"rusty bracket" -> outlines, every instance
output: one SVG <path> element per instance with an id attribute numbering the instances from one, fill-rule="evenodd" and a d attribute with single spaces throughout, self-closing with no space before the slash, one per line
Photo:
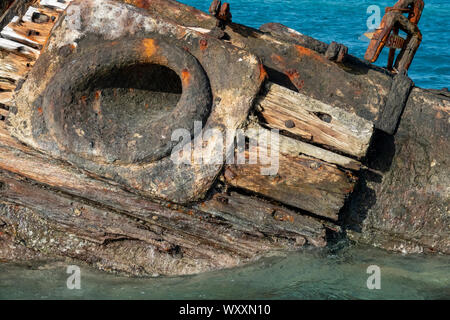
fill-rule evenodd
<path id="1" fill-rule="evenodd" d="M 219 0 L 213 0 L 210 6 L 209 11 L 210 14 L 217 18 L 222 25 L 232 22 L 232 16 L 229 3 L 223 3 Z"/>
<path id="2" fill-rule="evenodd" d="M 391 71 L 397 73 L 401 71 L 407 71 L 411 64 L 415 54 L 419 47 L 422 40 L 422 35 L 417 25 L 420 19 L 424 6 L 424 0 L 400 0 L 392 7 L 386 8 L 386 13 L 381 22 L 380 27 L 373 35 L 370 43 L 365 55 L 365 59 L 372 63 L 377 60 L 383 48 L 386 46 L 390 48 L 387 68 Z M 400 30 L 406 32 L 408 36 L 405 40 L 398 35 Z M 401 50 L 394 64 L 396 48 Z M 408 12 L 408 19 L 403 15 Z"/>

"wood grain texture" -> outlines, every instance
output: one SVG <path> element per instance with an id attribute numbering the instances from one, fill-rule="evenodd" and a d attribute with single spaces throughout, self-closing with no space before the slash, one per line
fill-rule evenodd
<path id="1" fill-rule="evenodd" d="M 303 155 L 294 156 L 287 154 L 280 153 L 278 174 L 274 176 L 262 175 L 260 170 L 265 165 L 257 164 L 230 165 L 226 167 L 224 175 L 226 182 L 232 186 L 248 190 L 281 202 L 333 220 L 337 220 L 339 212 L 343 205 L 347 195 L 353 191 L 356 179 L 349 171 L 340 170 L 337 166 Z M 247 160 L 256 156 L 260 151 L 258 146 L 244 152 Z"/>
<path id="2" fill-rule="evenodd" d="M 350 155 L 360 158 L 366 154 L 373 132 L 373 124 L 370 122 L 352 114 L 301 94 L 275 84 L 269 83 L 267 87 L 267 93 L 259 98 L 259 107 L 261 111 L 261 117 L 266 122 L 269 127 L 283 130 L 300 137 L 305 140 L 318 145 Z"/>
<path id="3" fill-rule="evenodd" d="M 6 91 L 4 92 L 0 91 L 0 103 L 8 106 L 12 104 L 13 100 L 13 92 L 11 91 Z"/>
<path id="4" fill-rule="evenodd" d="M 14 54 L 8 54 L 1 58 L 0 59 L 0 78 L 10 79 L 16 81 L 24 78 L 26 74 L 31 68 L 33 64 L 32 62 L 25 58 Z"/>
<path id="5" fill-rule="evenodd" d="M 350 170 L 359 171 L 362 165 L 359 161 L 330 151 L 286 136 L 280 135 L 279 137 L 277 149 L 282 153 L 294 156 L 304 155 L 312 157 Z M 268 136 L 268 130 L 255 123 L 249 125 L 245 133 L 248 138 L 256 140 L 259 140 L 261 135 Z"/>
<path id="6" fill-rule="evenodd" d="M 307 243 L 299 232 L 263 233 L 266 227 L 255 225 L 251 228 L 246 227 L 246 222 L 237 214 L 226 219 L 198 209 L 154 202 L 116 184 L 104 181 L 100 177 L 81 171 L 67 163 L 53 159 L 34 151 L 11 137 L 6 129 L 0 127 L 0 175 L 1 189 L 0 216 L 22 241 L 35 250 L 91 261 L 99 261 L 97 266 L 104 269 L 138 275 L 148 275 L 154 273 L 171 275 L 190 274 L 219 268 L 232 267 L 257 258 L 275 250 L 298 249 Z M 315 223 L 317 234 L 310 233 L 311 243 L 322 244 L 320 225 Z M 47 233 L 52 235 L 53 244 L 40 242 L 44 238 L 49 240 Z M 139 258 L 135 257 L 136 252 L 141 252 L 143 256 Z M 83 243 L 82 248 L 77 247 L 79 241 Z M 155 256 L 148 256 L 153 252 Z"/>
<path id="7" fill-rule="evenodd" d="M 202 203 L 198 206 L 201 210 L 229 219 L 236 219 L 252 230 L 256 228 L 261 232 L 267 235 L 275 235 L 282 237 L 296 238 L 299 243 L 305 242 L 318 247 L 322 247 L 326 245 L 325 234 L 325 229 L 322 223 L 317 220 L 307 216 L 301 215 L 293 211 L 283 207 L 255 197 L 246 196 L 232 191 L 230 194 L 222 193 L 215 194 L 211 199 Z"/>

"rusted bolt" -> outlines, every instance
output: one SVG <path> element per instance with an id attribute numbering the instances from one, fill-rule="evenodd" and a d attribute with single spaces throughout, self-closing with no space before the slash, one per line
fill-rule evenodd
<path id="1" fill-rule="evenodd" d="M 224 22 L 231 22 L 232 20 L 232 15 L 230 9 L 230 5 L 229 3 L 225 3 L 221 6 L 220 11 L 217 17 L 220 20 Z"/>
<path id="2" fill-rule="evenodd" d="M 61 56 L 66 57 L 70 55 L 74 50 L 74 46 L 70 44 L 69 44 L 62 46 L 59 50 L 60 57 Z"/>
<path id="3" fill-rule="evenodd" d="M 50 19 L 51 18 L 47 15 L 39 12 L 34 12 L 32 15 L 32 19 L 31 17 L 32 22 L 37 23 L 47 23 Z M 52 21 L 54 21 L 55 20 L 53 18 L 57 19 L 54 17 L 52 17 Z"/>
<path id="4" fill-rule="evenodd" d="M 293 120 L 286 120 L 285 123 L 285 127 L 289 129 L 294 128 L 295 126 L 295 124 Z"/>
<path id="5" fill-rule="evenodd" d="M 29 30 L 27 34 L 28 36 L 32 36 L 36 35 L 36 36 L 40 35 L 40 32 L 33 30 Z"/>
<path id="6" fill-rule="evenodd" d="M 209 9 L 209 13 L 214 16 L 217 16 L 220 10 L 221 5 L 221 1 L 219 0 L 213 0 L 211 4 Z"/>
<path id="7" fill-rule="evenodd" d="M 207 47 L 208 45 L 208 41 L 205 39 L 201 39 L 200 42 L 200 48 L 203 52 Z"/>

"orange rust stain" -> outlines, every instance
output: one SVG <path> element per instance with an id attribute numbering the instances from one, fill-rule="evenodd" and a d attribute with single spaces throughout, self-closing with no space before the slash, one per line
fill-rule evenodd
<path id="1" fill-rule="evenodd" d="M 303 88 L 304 84 L 304 79 L 303 81 L 300 77 L 300 73 L 297 70 L 293 69 L 288 69 L 290 70 L 286 70 L 285 73 L 289 78 L 291 81 L 295 86 L 299 90 Z"/>
<path id="2" fill-rule="evenodd" d="M 283 63 L 284 61 L 282 57 L 278 55 L 274 54 L 272 54 L 271 57 L 274 62 Z"/>
<path id="3" fill-rule="evenodd" d="M 44 113 L 43 112 L 42 108 L 40 107 L 37 109 L 40 114 Z"/>
<path id="4" fill-rule="evenodd" d="M 284 214 L 280 215 L 275 216 L 275 219 L 279 221 L 285 222 L 289 222 L 294 223 L 294 217 L 290 215 Z"/>
<path id="5" fill-rule="evenodd" d="M 98 119 L 102 120 L 102 118 L 101 113 L 102 115 L 101 106 L 101 90 L 97 90 L 95 93 L 95 100 L 92 107 L 93 107 L 94 112 L 101 117 Z"/>
<path id="6" fill-rule="evenodd" d="M 154 39 L 143 39 L 142 42 L 143 52 L 145 57 L 150 57 L 154 55 L 157 50 L 158 46 L 156 44 Z"/>
<path id="7" fill-rule="evenodd" d="M 300 56 L 307 56 L 312 58 L 318 61 L 325 62 L 329 62 L 328 60 L 318 53 L 312 50 L 299 45 L 297 45 L 295 46 L 297 51 Z"/>
<path id="8" fill-rule="evenodd" d="M 201 39 L 200 42 L 200 50 L 203 51 L 207 49 L 208 45 L 208 43 L 206 39 Z"/>
<path id="9" fill-rule="evenodd" d="M 259 78 L 260 82 L 263 82 L 266 78 L 267 80 L 268 75 L 262 63 L 259 63 L 259 68 L 260 74 Z"/>
<path id="10" fill-rule="evenodd" d="M 118 41 L 114 41 L 110 43 L 111 46 L 115 46 L 119 44 L 119 42 Z"/>
<path id="11" fill-rule="evenodd" d="M 84 104 L 86 104 L 87 98 L 86 96 L 82 96 L 81 98 L 81 102 Z"/>
<path id="12" fill-rule="evenodd" d="M 148 109 L 149 108 L 149 104 L 147 102 L 145 105 L 145 109 Z"/>
<path id="13" fill-rule="evenodd" d="M 150 6 L 150 1 L 148 0 L 123 0 L 125 3 L 133 5 L 139 8 L 148 9 Z"/>
<path id="14" fill-rule="evenodd" d="M 186 69 L 183 69 L 181 73 L 181 77 L 183 85 L 185 86 L 189 85 L 191 76 L 190 72 Z"/>

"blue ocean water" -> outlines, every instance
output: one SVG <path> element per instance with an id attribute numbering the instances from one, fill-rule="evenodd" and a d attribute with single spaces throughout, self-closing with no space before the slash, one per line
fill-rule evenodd
<path id="1" fill-rule="evenodd" d="M 0 299 L 170 299 L 450 299 L 450 256 L 404 255 L 389 253 L 378 249 L 361 247 L 349 247 L 344 250 L 307 250 L 275 257 L 267 258 L 245 267 L 183 277 L 165 277 L 142 279 L 121 277 L 100 272 L 81 265 L 81 290 L 69 290 L 66 285 L 68 275 L 66 271 L 67 265 L 74 262 L 19 264 L 0 263 Z M 337 41 L 346 44 L 353 55 L 363 57 L 368 43 L 361 40 L 361 35 L 367 30 L 366 23 L 368 16 L 365 11 L 369 5 L 376 4 L 383 9 L 396 1 L 337 0 L 228 0 L 231 4 L 234 21 L 256 27 L 268 22 L 279 22 L 325 42 Z M 445 33 L 450 27 L 447 17 L 450 13 L 450 0 L 426 0 L 426 7 L 420 26 L 425 39 L 410 70 L 410 75 L 420 87 L 441 88 L 450 86 L 450 55 L 448 38 Z M 371 290 L 367 289 L 367 268 L 372 264 L 381 268 L 381 290 Z M 182 0 L 186 3 L 206 11 L 209 6 L 209 0 Z M 383 66 L 386 62 L 386 54 L 376 64 Z"/>
<path id="2" fill-rule="evenodd" d="M 362 36 L 367 30 L 367 20 L 371 14 L 366 13 L 370 5 L 379 5 L 382 16 L 385 7 L 394 5 L 396 0 L 245 0 L 226 0 L 231 6 L 233 21 L 253 27 L 258 28 L 264 23 L 273 22 L 281 23 L 302 33 L 328 43 L 335 41 L 342 43 L 349 47 L 349 53 L 363 59 L 369 40 Z M 415 81 L 416 85 L 425 88 L 439 89 L 450 86 L 450 37 L 447 33 L 450 29 L 450 0 L 425 0 L 425 8 L 419 26 L 423 36 L 423 41 L 417 53 L 409 72 L 410 77 Z M 207 12 L 211 1 L 207 0 L 180 0 L 182 2 Z M 385 66 L 387 62 L 387 49 L 385 49 L 376 64 L 380 66 Z"/>
<path id="3" fill-rule="evenodd" d="M 69 276 L 66 272 L 67 267 L 71 262 L 19 264 L 0 264 L 0 299 L 165 299 L 223 299 L 227 300 L 232 299 L 354 299 L 450 299 L 450 256 L 403 255 L 386 252 L 378 249 L 362 247 L 348 247 L 337 251 L 326 249 L 303 250 L 299 252 L 263 259 L 255 263 L 244 267 L 201 274 L 192 276 L 147 278 L 128 278 L 105 273 L 80 265 L 80 290 L 68 290 L 66 283 Z M 367 286 L 368 277 L 372 274 L 367 272 L 368 267 L 376 265 L 380 268 L 380 289 L 369 290 Z"/>

